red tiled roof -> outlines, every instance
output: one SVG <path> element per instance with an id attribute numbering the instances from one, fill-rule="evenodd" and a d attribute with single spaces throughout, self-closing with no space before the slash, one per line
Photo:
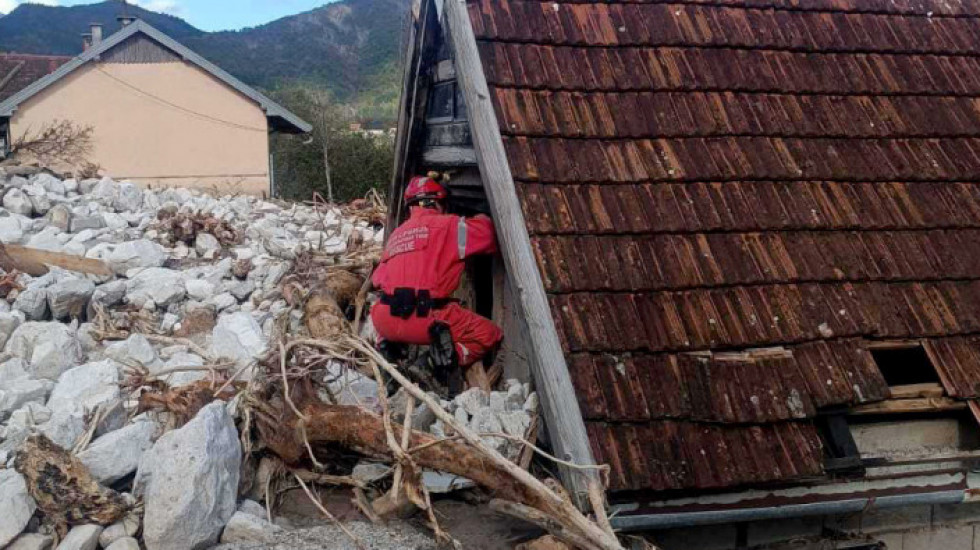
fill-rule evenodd
<path id="1" fill-rule="evenodd" d="M 869 339 L 924 339 L 950 395 L 966 399 L 980 394 L 980 253 L 980 3 L 933 0 L 659 0 L 614 2 L 577 0 L 470 0 L 468 7 L 510 165 L 596 457 L 613 465 L 612 490 L 720 488 L 797 479 L 823 474 L 824 451 L 812 419 L 818 409 L 884 399 L 889 391 L 865 346 Z M 744 352 L 778 346 L 779 353 Z"/>
<path id="2" fill-rule="evenodd" d="M 71 60 L 71 57 L 18 54 L 0 54 L 0 101 L 5 100 L 34 82 L 56 70 L 57 68 Z"/>

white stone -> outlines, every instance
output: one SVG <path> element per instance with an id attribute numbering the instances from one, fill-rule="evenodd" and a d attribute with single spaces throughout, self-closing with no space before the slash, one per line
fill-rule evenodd
<path id="1" fill-rule="evenodd" d="M 266 510 L 260 503 L 249 499 L 245 499 L 238 505 L 238 511 L 260 518 L 265 519 L 267 515 Z"/>
<path id="2" fill-rule="evenodd" d="M 8 544 L 24 530 L 36 509 L 36 504 L 32 497 L 28 494 L 26 482 L 22 475 L 11 469 L 0 469 L 0 517 L 0 549 Z"/>
<path id="3" fill-rule="evenodd" d="M 205 279 L 193 279 L 185 281 L 185 286 L 188 297 L 194 300 L 201 301 L 205 301 L 214 296 L 215 289 L 214 285 Z"/>
<path id="4" fill-rule="evenodd" d="M 146 240 L 136 240 L 122 243 L 114 247 L 106 258 L 111 268 L 118 274 L 124 274 L 129 270 L 135 268 L 161 267 L 167 258 L 166 250 L 159 244 Z"/>
<path id="5" fill-rule="evenodd" d="M 0 364 L 0 387 L 9 382 L 20 380 L 25 380 L 30 378 L 27 363 L 21 358 L 12 358 Z"/>
<path id="6" fill-rule="evenodd" d="M 47 173 L 41 173 L 33 177 L 33 183 L 36 185 L 40 185 L 45 191 L 60 195 L 66 195 L 66 186 L 59 178 Z"/>
<path id="7" fill-rule="evenodd" d="M 52 315 L 56 319 L 61 320 L 71 318 L 80 318 L 85 314 L 89 300 L 94 292 L 96 287 L 92 281 L 81 278 L 61 280 L 47 288 L 48 305 Z"/>
<path id="8" fill-rule="evenodd" d="M 512 436 L 523 438 L 530 425 L 531 420 L 528 414 L 519 410 L 501 413 L 497 415 L 504 432 Z"/>
<path id="9" fill-rule="evenodd" d="M 77 233 L 87 230 L 98 230 L 106 227 L 106 223 L 105 220 L 101 214 L 94 214 L 82 216 L 76 215 L 72 217 L 70 224 L 70 232 Z"/>
<path id="10" fill-rule="evenodd" d="M 489 398 L 486 392 L 479 388 L 471 388 L 456 396 L 453 401 L 458 406 L 462 407 L 470 415 L 474 415 L 480 410 L 489 405 Z"/>
<path id="11" fill-rule="evenodd" d="M 28 217 L 32 216 L 34 209 L 33 205 L 28 196 L 24 192 L 19 189 L 14 188 L 7 191 L 3 197 L 2 204 L 5 209 L 13 213 Z"/>
<path id="12" fill-rule="evenodd" d="M 68 415 L 77 411 L 87 415 L 101 408 L 108 411 L 120 398 L 118 366 L 111 359 L 78 366 L 65 372 L 59 379 L 47 402 L 47 407 L 52 410 L 53 416 Z M 116 407 L 113 413 L 104 420 L 102 426 L 109 430 L 119 428 L 125 420 L 125 411 L 120 407 Z"/>
<path id="13" fill-rule="evenodd" d="M 133 183 L 127 182 L 122 182 L 117 189 L 117 193 L 113 201 L 113 207 L 120 212 L 134 212 L 139 210 L 143 204 L 143 191 Z"/>
<path id="14" fill-rule="evenodd" d="M 25 533 L 16 538 L 5 550 L 52 550 L 54 543 L 53 537 L 36 533 Z"/>
<path id="15" fill-rule="evenodd" d="M 0 217 L 0 241 L 9 244 L 17 244 L 23 241 L 24 235 L 24 231 L 18 216 L 10 215 L 11 216 Z"/>
<path id="16" fill-rule="evenodd" d="M 71 450 L 85 431 L 86 427 L 85 416 L 81 409 L 75 409 L 73 410 L 61 410 L 52 414 L 51 418 L 45 423 L 38 427 L 38 432 L 44 435 L 54 443 L 66 450 Z"/>
<path id="17" fill-rule="evenodd" d="M 6 418 L 11 413 L 30 402 L 44 401 L 49 391 L 51 391 L 51 382 L 44 380 L 18 380 L 6 382 L 0 387 L 0 419 Z"/>
<path id="18" fill-rule="evenodd" d="M 215 236 L 209 233 L 199 232 L 196 237 L 195 242 L 195 249 L 200 256 L 205 256 L 206 254 L 221 250 L 221 244 Z"/>
<path id="19" fill-rule="evenodd" d="M 19 294 L 13 304 L 15 309 L 23 313 L 28 321 L 42 321 L 47 317 L 48 311 L 47 288 L 27 288 Z"/>
<path id="20" fill-rule="evenodd" d="M 93 524 L 87 524 L 73 527 L 58 546 L 56 550 L 96 550 L 98 547 L 99 534 L 100 535 L 104 527 Z"/>
<path id="21" fill-rule="evenodd" d="M 134 363 L 145 367 L 151 367 L 158 362 L 157 352 L 143 334 L 134 334 L 125 340 L 114 343 L 109 346 L 105 349 L 105 357 L 112 359 L 124 365 L 133 365 Z"/>
<path id="22" fill-rule="evenodd" d="M 129 302 L 139 307 L 143 307 L 148 301 L 152 301 L 157 307 L 165 307 L 178 302 L 186 296 L 185 284 L 183 274 L 179 271 L 156 267 L 141 271 L 127 282 L 127 297 Z"/>
<path id="23" fill-rule="evenodd" d="M 63 232 L 56 227 L 49 226 L 30 237 L 27 241 L 26 246 L 36 249 L 54 252 L 62 252 L 63 244 L 59 237 Z"/>
<path id="24" fill-rule="evenodd" d="M 6 343 L 15 330 L 25 321 L 25 317 L 24 313 L 20 311 L 8 312 L 0 313 L 0 350 L 2 350 L 6 344 Z M 0 381 L 2 381 L 2 375 L 0 375 Z"/>
<path id="25" fill-rule="evenodd" d="M 274 542 L 278 534 L 282 532 L 282 528 L 275 525 L 259 517 L 243 512 L 236 512 L 228 522 L 220 538 L 222 544 L 239 543 L 261 543 L 270 544 Z"/>
<path id="26" fill-rule="evenodd" d="M 45 216 L 45 218 L 49 225 L 56 227 L 63 232 L 67 232 L 70 228 L 72 213 L 69 207 L 63 204 L 58 204 L 49 209 Z"/>
<path id="27" fill-rule="evenodd" d="M 167 362 L 162 365 L 161 370 L 166 370 L 187 367 L 192 367 L 203 366 L 206 362 L 199 356 L 191 353 L 183 352 L 179 352 L 173 354 Z M 166 377 L 167 384 L 172 387 L 179 387 L 206 378 L 209 374 L 204 371 L 187 370 L 187 371 L 174 372 Z"/>
<path id="28" fill-rule="evenodd" d="M 81 346 L 74 331 L 70 326 L 59 323 L 26 322 L 17 328 L 7 343 L 5 350 L 15 357 L 20 357 L 28 363 L 31 377 L 56 380 L 68 369 L 81 363 L 83 356 Z"/>
<path id="29" fill-rule="evenodd" d="M 78 457 L 96 479 L 105 485 L 109 485 L 137 470 L 140 460 L 145 452 L 152 446 L 154 437 L 158 428 L 157 423 L 150 421 L 138 421 L 118 430 L 113 431 L 96 439 L 87 449 L 80 453 Z"/>
<path id="30" fill-rule="evenodd" d="M 132 537 L 124 537 L 119 539 L 118 539 L 110 545 L 104 548 L 107 550 L 140 550 L 140 546 L 138 540 Z"/>
<path id="31" fill-rule="evenodd" d="M 134 537 L 139 530 L 140 524 L 140 517 L 138 513 L 131 513 L 120 521 L 105 528 L 99 538 L 99 543 L 102 548 L 107 548 L 118 540 L 128 537 Z"/>
<path id="32" fill-rule="evenodd" d="M 145 519 L 143 533 L 147 550 L 196 550 L 211 546 L 216 542 L 223 528 L 235 513 L 241 454 L 238 431 L 223 402 L 215 402 L 202 409 L 194 419 L 183 427 L 163 435 L 144 456 L 136 479 L 144 492 Z"/>
<path id="33" fill-rule="evenodd" d="M 260 326 L 249 313 L 236 313 L 220 316 L 213 332 L 212 350 L 216 356 L 233 360 L 239 365 L 245 365 L 262 355 L 267 350 L 267 343 Z"/>

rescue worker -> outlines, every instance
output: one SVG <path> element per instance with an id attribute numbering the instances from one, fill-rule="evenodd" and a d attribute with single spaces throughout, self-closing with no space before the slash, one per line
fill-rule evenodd
<path id="1" fill-rule="evenodd" d="M 381 290 L 381 301 L 371 309 L 373 323 L 382 340 L 396 344 L 430 345 L 429 353 L 420 358 L 442 384 L 447 385 L 451 391 L 462 391 L 462 371 L 496 349 L 503 337 L 501 329 L 491 321 L 463 307 L 451 298 L 460 283 L 466 258 L 476 255 L 493 254 L 498 250 L 494 227 L 490 218 L 482 215 L 470 218 L 445 213 L 449 191 L 432 177 L 415 177 L 410 182 L 404 194 L 405 203 L 410 207 L 409 219 L 392 232 L 372 280 L 374 287 Z"/>

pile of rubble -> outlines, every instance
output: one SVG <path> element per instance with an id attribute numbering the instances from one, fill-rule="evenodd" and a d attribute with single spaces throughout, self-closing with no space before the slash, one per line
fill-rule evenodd
<path id="1" fill-rule="evenodd" d="M 283 533 L 271 512 L 276 503 L 241 499 L 245 495 L 268 499 L 275 461 L 256 459 L 253 417 L 266 411 L 254 401 L 262 391 L 256 380 L 279 374 L 279 346 L 288 336 L 306 334 L 303 306 L 303 281 L 336 268 L 369 270 L 384 238 L 376 205 L 361 203 L 343 208 L 283 203 L 243 196 L 218 198 L 185 189 L 152 190 L 113 180 L 61 180 L 44 172 L 21 178 L 0 171 L 0 243 L 48 253 L 97 260 L 109 268 L 105 275 L 51 267 L 35 277 L 6 266 L 0 275 L 0 548 L 44 550 L 60 540 L 59 549 L 198 549 L 218 543 L 270 543 Z M 523 439 L 533 433 L 538 397 L 516 379 L 492 394 L 472 389 L 449 400 L 435 400 L 461 424 L 481 434 L 487 445 L 514 461 L 530 460 Z M 387 399 L 368 371 L 344 367 L 342 354 L 322 363 L 323 401 L 353 405 L 378 415 L 387 404 L 396 423 L 405 419 L 405 390 Z M 414 429 L 451 439 L 454 430 L 423 404 L 408 408 Z M 390 477 L 392 467 L 375 468 L 363 461 L 352 470 L 375 472 L 366 479 L 348 478 L 357 489 Z M 108 499 L 115 504 L 107 509 L 91 503 Z M 433 473 L 433 492 L 438 491 L 439 474 Z M 311 482 L 332 478 L 320 471 Z M 282 359 L 282 383 L 286 382 L 286 360 Z"/>

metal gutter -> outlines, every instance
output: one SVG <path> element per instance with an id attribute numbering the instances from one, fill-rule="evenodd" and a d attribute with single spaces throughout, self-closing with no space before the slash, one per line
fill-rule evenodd
<path id="1" fill-rule="evenodd" d="M 947 491 L 870 497 L 832 501 L 806 503 L 777 506 L 659 514 L 615 515 L 610 518 L 613 529 L 631 531 L 657 530 L 662 529 L 793 518 L 803 516 L 848 514 L 874 509 L 894 508 L 919 505 L 953 504 L 962 503 L 966 497 L 966 490 L 951 490 Z"/>

